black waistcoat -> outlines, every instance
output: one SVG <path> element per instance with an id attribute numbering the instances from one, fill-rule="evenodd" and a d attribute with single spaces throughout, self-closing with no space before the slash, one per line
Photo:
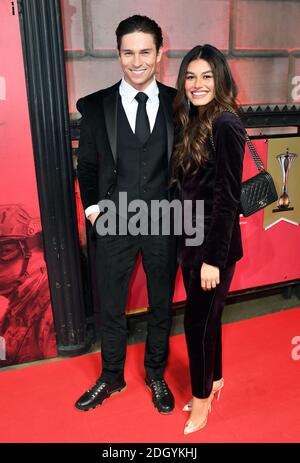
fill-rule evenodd
<path id="1" fill-rule="evenodd" d="M 148 202 L 153 199 L 167 199 L 168 167 L 167 138 L 167 132 L 165 120 L 162 108 L 160 104 L 153 130 L 145 144 L 142 144 L 132 131 L 126 115 L 120 97 L 119 100 L 118 109 L 117 134 L 117 178 L 116 187 L 112 196 L 113 200 L 118 204 L 118 196 L 119 192 L 127 192 L 128 202 L 138 199 Z"/>

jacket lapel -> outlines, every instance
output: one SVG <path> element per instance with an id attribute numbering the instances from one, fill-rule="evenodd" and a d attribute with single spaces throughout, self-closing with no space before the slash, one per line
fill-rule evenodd
<path id="1" fill-rule="evenodd" d="M 174 137 L 174 125 L 173 120 L 172 101 L 171 97 L 159 86 L 160 91 L 159 94 L 160 102 L 162 103 L 162 107 L 165 118 L 167 131 L 168 155 L 168 160 L 170 163 L 171 154 L 172 156 Z"/>
<path id="2" fill-rule="evenodd" d="M 118 102 L 119 92 L 117 87 L 116 91 L 106 96 L 103 101 L 104 109 L 104 113 L 107 133 L 109 141 L 115 164 L 117 163 L 117 122 L 118 106 Z"/>
<path id="3" fill-rule="evenodd" d="M 117 84 L 115 91 L 105 97 L 103 102 L 104 108 L 104 113 L 107 133 L 113 157 L 116 165 L 117 161 L 117 117 L 118 111 L 119 89 L 119 84 Z M 163 112 L 165 117 L 167 132 L 168 154 L 168 160 L 169 162 L 172 154 L 174 138 L 174 126 L 173 122 L 172 99 L 165 91 L 162 86 L 160 86 L 158 81 L 159 89 L 159 98 L 162 105 Z"/>

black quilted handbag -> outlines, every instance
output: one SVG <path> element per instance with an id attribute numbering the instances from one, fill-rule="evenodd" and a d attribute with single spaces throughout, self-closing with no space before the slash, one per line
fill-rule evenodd
<path id="1" fill-rule="evenodd" d="M 240 202 L 240 212 L 246 217 L 251 215 L 277 200 L 279 200 L 273 179 L 269 172 L 265 170 L 262 162 L 259 156 L 246 131 L 245 132 L 245 138 L 251 154 L 259 173 L 242 183 Z M 227 110 L 239 117 L 236 112 L 230 108 Z M 215 151 L 212 135 L 210 137 L 212 145 Z"/>
<path id="2" fill-rule="evenodd" d="M 261 170 L 260 173 L 250 178 L 244 182 L 242 184 L 241 196 L 240 201 L 240 212 L 246 217 L 251 215 L 270 204 L 276 201 L 278 197 L 274 183 L 274 182 L 269 172 L 265 170 Z"/>

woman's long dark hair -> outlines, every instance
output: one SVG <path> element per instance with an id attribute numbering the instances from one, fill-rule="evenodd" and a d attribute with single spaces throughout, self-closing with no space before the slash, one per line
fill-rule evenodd
<path id="1" fill-rule="evenodd" d="M 173 172 L 172 184 L 188 170 L 192 169 L 192 172 L 196 173 L 198 169 L 204 165 L 208 155 L 208 140 L 213 121 L 218 114 L 230 107 L 238 113 L 238 107 L 236 102 L 237 90 L 237 86 L 233 78 L 229 67 L 225 57 L 218 49 L 211 45 L 206 44 L 197 46 L 190 50 L 184 58 L 180 67 L 177 83 L 178 92 L 174 102 L 175 132 L 178 136 L 175 140 Z M 190 62 L 201 58 L 210 64 L 213 74 L 215 90 L 215 97 L 211 102 L 204 106 L 196 107 L 189 103 L 185 93 L 185 83 L 187 70 Z"/>

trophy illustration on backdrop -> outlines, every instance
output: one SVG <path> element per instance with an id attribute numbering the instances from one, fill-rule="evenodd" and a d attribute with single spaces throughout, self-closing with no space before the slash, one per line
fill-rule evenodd
<path id="1" fill-rule="evenodd" d="M 285 153 L 280 154 L 276 156 L 280 166 L 282 175 L 282 192 L 277 202 L 277 208 L 271 212 L 275 212 L 290 211 L 294 209 L 294 208 L 290 206 L 291 201 L 288 193 L 288 189 L 287 185 L 288 181 L 288 177 L 292 163 L 297 158 L 297 154 L 289 152 L 288 147 Z"/>

